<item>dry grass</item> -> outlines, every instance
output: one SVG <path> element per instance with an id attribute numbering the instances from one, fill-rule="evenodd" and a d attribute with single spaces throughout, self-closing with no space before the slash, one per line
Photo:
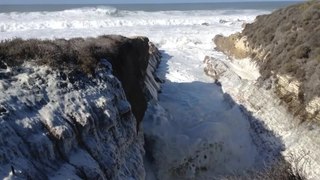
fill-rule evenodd
<path id="1" fill-rule="evenodd" d="M 269 76 L 271 71 L 282 74 L 288 74 L 297 79 L 303 83 L 302 90 L 306 95 L 305 100 L 310 100 L 314 97 L 320 95 L 320 91 L 315 94 L 311 94 L 316 87 L 308 87 L 307 82 L 312 74 L 316 73 L 314 66 L 319 66 L 318 60 L 320 43 L 320 1 L 312 1 L 296 5 L 276 11 L 270 15 L 259 16 L 254 23 L 246 26 L 241 35 L 248 36 L 248 41 L 252 48 L 259 48 L 261 46 L 269 52 L 271 52 L 264 62 L 256 58 L 262 69 L 262 76 Z"/>
<path id="2" fill-rule="evenodd" d="M 18 66 L 27 61 L 33 61 L 39 64 L 45 64 L 57 69 L 72 69 L 81 71 L 87 73 L 92 73 L 99 60 L 102 58 L 113 58 L 117 47 L 130 40 L 120 36 L 101 36 L 97 38 L 89 38 L 85 39 L 81 38 L 76 38 L 68 40 L 63 39 L 49 40 L 43 40 L 31 39 L 27 40 L 17 39 L 2 41 L 0 44 L 0 60 L 1 64 L 5 64 L 10 67 Z"/>
<path id="3" fill-rule="evenodd" d="M 262 15 L 257 17 L 254 23 L 246 25 L 239 37 L 247 36 L 247 44 L 251 52 L 247 52 L 251 58 L 256 61 L 260 68 L 261 80 L 265 80 L 275 75 L 288 75 L 294 79 L 298 80 L 301 84 L 299 88 L 299 97 L 291 98 L 296 100 L 291 101 L 287 104 L 294 114 L 300 114 L 303 121 L 305 116 L 306 112 L 301 111 L 301 107 L 305 107 L 316 97 L 320 96 L 320 48 L 320 1 L 309 1 L 304 3 L 294 5 L 276 11 L 269 15 Z M 236 51 L 229 48 L 235 55 Z M 233 36 L 230 36 L 228 40 L 232 40 Z M 286 98 L 279 94 L 280 98 Z M 228 47 L 224 47 L 223 49 L 228 49 Z M 225 52 L 228 50 L 222 50 Z M 260 52 L 256 52 L 258 49 Z M 232 45 L 227 45 L 231 47 Z"/>

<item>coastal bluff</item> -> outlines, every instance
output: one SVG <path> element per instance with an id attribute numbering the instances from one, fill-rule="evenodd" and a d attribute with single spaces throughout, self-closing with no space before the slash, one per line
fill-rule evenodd
<path id="1" fill-rule="evenodd" d="M 0 139 L 0 178 L 39 179 L 145 179 L 145 172 L 143 161 L 144 150 L 143 145 L 143 132 L 138 128 L 146 109 L 148 100 L 155 98 L 160 87 L 153 74 L 160 61 L 160 54 L 157 48 L 145 37 L 134 37 L 130 38 L 114 35 L 105 35 L 94 38 L 82 38 L 46 40 L 29 39 L 25 40 L 19 39 L 7 40 L 0 43 L 0 120 L 1 124 Z"/>
<path id="2" fill-rule="evenodd" d="M 307 179 L 320 179 L 320 173 L 320 143 L 319 139 L 320 107 L 320 18 L 320 1 L 308 1 L 277 10 L 270 14 L 257 16 L 253 23 L 244 25 L 242 32 L 235 33 L 228 36 L 218 35 L 214 36 L 215 49 L 224 53 L 227 60 L 222 61 L 214 57 L 206 57 L 204 61 L 205 65 L 205 73 L 215 79 L 221 86 L 224 92 L 229 94 L 238 103 L 247 109 L 254 118 L 259 119 L 268 129 L 279 137 L 284 145 L 281 154 L 285 159 L 296 171 Z M 267 133 L 256 131 L 253 136 L 260 140 L 261 148 L 265 143 L 276 147 L 274 141 Z M 241 67 L 235 70 L 234 66 Z M 250 126 L 255 127 L 255 123 Z"/>
<path id="3" fill-rule="evenodd" d="M 301 121 L 314 122 L 320 123 L 320 28 L 320 1 L 309 1 L 307 2 L 298 4 L 277 10 L 270 14 L 257 16 L 256 20 L 250 24 L 246 24 L 242 32 L 231 35 L 227 37 L 220 35 L 215 36 L 214 41 L 217 49 L 236 59 L 241 59 L 249 57 L 258 66 L 261 76 L 258 83 L 267 88 L 271 88 L 280 99 L 287 107 L 290 112 Z"/>

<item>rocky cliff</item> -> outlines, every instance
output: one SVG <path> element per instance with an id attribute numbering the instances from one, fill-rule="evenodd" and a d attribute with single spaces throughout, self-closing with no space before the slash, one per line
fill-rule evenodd
<path id="1" fill-rule="evenodd" d="M 273 90 L 281 100 L 287 107 L 290 112 L 302 121 L 313 121 L 320 122 L 320 90 L 320 28 L 320 1 L 310 1 L 304 3 L 295 5 L 282 9 L 276 11 L 269 15 L 262 15 L 257 17 L 254 23 L 250 24 L 246 24 L 242 32 L 226 37 L 219 35 L 214 38 L 217 49 L 222 51 L 228 55 L 239 59 L 249 57 L 258 65 L 261 73 L 260 83 Z"/>
<path id="2" fill-rule="evenodd" d="M 249 118 L 250 128 L 251 126 L 253 140 L 260 152 L 260 154 L 266 157 L 266 162 L 273 162 L 275 158 L 279 158 L 277 152 L 281 152 L 281 154 L 290 165 L 291 167 L 285 170 L 283 170 L 281 166 L 272 167 L 278 170 L 282 169 L 278 175 L 272 174 L 270 177 L 260 178 L 257 179 L 289 179 L 279 177 L 285 175 L 286 170 L 293 168 L 292 169 L 296 178 L 290 177 L 293 179 L 299 179 L 297 175 L 300 175 L 306 179 L 316 180 L 320 178 L 320 151 L 319 153 L 320 143 L 319 136 L 320 130 L 314 124 L 304 123 L 299 123 L 292 114 L 288 111 L 286 107 L 273 91 L 258 84 L 256 80 L 244 78 L 231 68 L 234 62 L 224 62 L 212 57 L 206 57 L 205 62 L 206 65 L 205 70 L 206 74 L 214 78 L 220 83 L 222 88 L 225 93 L 229 94 L 234 101 L 245 109 Z M 251 68 L 249 72 L 255 72 Z M 281 139 L 280 143 L 276 139 Z M 267 131 L 264 130 L 265 127 Z"/>
<path id="3" fill-rule="evenodd" d="M 206 65 L 205 70 L 206 74 L 212 77 L 221 84 L 223 91 L 227 93 L 239 104 L 249 111 L 249 115 L 254 118 L 250 121 L 250 125 L 254 132 L 253 136 L 255 144 L 263 151 L 267 151 L 268 156 L 278 149 L 286 160 L 297 173 L 301 173 L 306 179 L 320 179 L 320 154 L 319 150 L 320 146 L 319 136 L 320 104 L 319 98 L 320 76 L 319 42 L 320 36 L 319 31 L 320 1 L 310 1 L 275 11 L 271 14 L 258 16 L 252 24 L 246 24 L 242 32 L 233 34 L 227 37 L 218 34 L 213 40 L 217 50 L 221 51 L 228 56 L 229 60 L 223 60 L 207 56 L 204 62 Z M 284 146 L 279 146 L 270 134 L 271 132 L 280 138 Z M 264 132 L 256 125 L 261 123 L 270 131 Z"/>
<path id="4" fill-rule="evenodd" d="M 2 42 L 0 46 L 0 119 L 1 124 L 0 139 L 0 178 L 11 177 L 26 179 L 67 179 L 144 179 L 145 174 L 143 164 L 143 136 L 137 130 L 146 109 L 148 98 L 155 97 L 159 87 L 152 74 L 160 59 L 160 55 L 157 49 L 144 37 L 127 38 L 120 36 L 102 36 L 97 38 L 78 38 L 67 40 L 62 39 L 54 40 L 24 40 L 18 39 Z"/>

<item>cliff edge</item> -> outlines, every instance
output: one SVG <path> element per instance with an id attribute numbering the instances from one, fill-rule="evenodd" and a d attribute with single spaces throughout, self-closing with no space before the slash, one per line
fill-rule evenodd
<path id="1" fill-rule="evenodd" d="M 157 91 L 159 87 L 153 76 L 153 72 L 160 60 L 160 54 L 155 46 L 145 37 L 137 37 L 129 38 L 111 35 L 85 39 L 77 38 L 68 40 L 60 39 L 55 40 L 17 39 L 0 42 L 0 122 L 1 126 L 0 137 L 0 178 L 36 179 L 145 179 L 145 173 L 143 162 L 143 136 L 138 129 L 152 91 Z"/>
<path id="2" fill-rule="evenodd" d="M 234 58 L 239 59 L 249 57 L 258 65 L 261 76 L 260 83 L 264 86 L 272 89 L 286 106 L 291 113 L 302 121 L 312 121 L 320 123 L 320 28 L 320 1 L 310 1 L 280 9 L 269 15 L 264 15 L 258 16 L 252 24 L 246 24 L 242 32 L 225 37 L 221 35 L 217 35 L 214 39 L 217 49 Z"/>

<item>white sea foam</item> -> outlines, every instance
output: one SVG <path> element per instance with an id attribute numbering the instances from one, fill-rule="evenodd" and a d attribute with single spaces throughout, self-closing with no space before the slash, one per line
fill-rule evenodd
<path id="1" fill-rule="evenodd" d="M 205 23 L 211 25 L 221 22 L 225 22 L 226 24 L 239 23 L 245 22 L 249 20 L 252 11 L 247 11 L 243 12 L 241 17 L 238 22 L 233 20 L 239 17 L 235 14 L 226 15 L 224 11 L 178 11 L 142 12 L 144 11 L 120 11 L 111 7 L 98 7 L 94 8 L 83 8 L 52 12 L 40 12 L 18 13 L 19 12 L 3 13 L 0 14 L 0 32 L 12 32 L 43 29 L 81 29 L 94 28 L 121 27 L 126 26 L 130 27 L 143 26 L 158 26 L 181 25 L 199 25 Z"/>
<path id="2" fill-rule="evenodd" d="M 202 62 L 205 56 L 219 53 L 213 50 L 212 38 L 217 34 L 227 35 L 240 30 L 243 23 L 253 21 L 256 15 L 266 13 L 265 11 L 244 10 L 231 12 L 227 11 L 170 11 L 154 12 L 132 11 L 120 11 L 106 7 L 101 8 L 89 8 L 52 12 L 10 13 L 0 14 L 0 39 L 8 39 L 16 37 L 26 38 L 39 38 L 46 39 L 96 36 L 104 34 L 118 34 L 128 36 L 145 35 L 163 51 L 164 58 L 157 73 L 167 81 L 163 86 L 163 92 L 159 96 L 160 104 L 150 104 L 144 123 L 144 128 L 147 136 L 154 137 L 157 141 L 153 150 L 153 155 L 157 164 L 153 164 L 156 176 L 161 179 L 174 179 L 178 176 L 183 179 L 189 178 L 194 179 L 209 179 L 214 175 L 241 171 L 256 166 L 255 160 L 259 159 L 257 150 L 250 137 L 248 121 L 238 108 L 229 103 L 225 98 L 220 88 L 213 84 L 212 79 L 204 75 Z M 152 173 L 152 168 L 148 168 L 148 173 Z M 147 178 L 155 176 L 147 173 Z"/>

